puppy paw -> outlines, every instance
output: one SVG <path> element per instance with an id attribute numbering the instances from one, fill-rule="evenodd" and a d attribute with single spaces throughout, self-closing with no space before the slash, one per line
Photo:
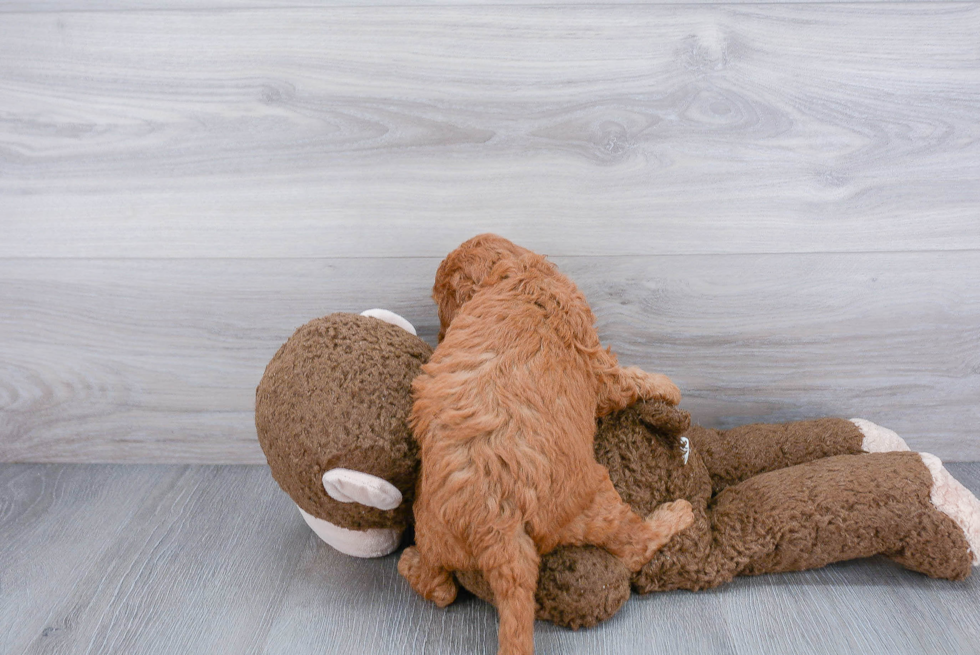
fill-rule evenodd
<path id="1" fill-rule="evenodd" d="M 662 504 L 655 509 L 646 519 L 646 523 L 651 523 L 663 526 L 670 530 L 671 536 L 689 527 L 694 522 L 693 508 L 689 501 L 682 499 Z"/>
<path id="2" fill-rule="evenodd" d="M 640 559 L 635 561 L 625 562 L 630 569 L 635 572 L 653 558 L 658 550 L 666 544 L 678 533 L 690 526 L 694 522 L 693 508 L 687 500 L 680 499 L 675 501 L 662 504 L 646 518 L 644 522 L 649 532 L 645 551 Z"/>
<path id="3" fill-rule="evenodd" d="M 403 552 L 398 563 L 398 571 L 409 583 L 416 593 L 433 602 L 440 607 L 446 607 L 455 600 L 457 593 L 457 585 L 450 572 L 444 569 L 429 566 L 423 561 L 416 547 L 408 547 Z"/>
<path id="4" fill-rule="evenodd" d="M 397 566 L 399 573 L 415 588 L 415 581 L 419 579 L 418 571 L 421 566 L 421 557 L 416 547 L 410 546 L 403 551 L 399 559 Z"/>
<path id="5" fill-rule="evenodd" d="M 445 581 L 432 589 L 427 599 L 433 601 L 439 608 L 444 608 L 451 604 L 455 601 L 457 594 L 457 586 L 451 577 L 447 577 Z"/>
<path id="6" fill-rule="evenodd" d="M 678 405 L 681 399 L 681 393 L 678 387 L 665 375 L 645 372 L 640 369 L 635 369 L 639 388 L 639 395 L 642 400 L 660 400 L 672 405 Z M 636 367 L 629 367 L 632 369 Z"/>

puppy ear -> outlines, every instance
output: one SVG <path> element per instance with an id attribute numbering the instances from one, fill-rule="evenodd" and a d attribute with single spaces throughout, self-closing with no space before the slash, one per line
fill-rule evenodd
<path id="1" fill-rule="evenodd" d="M 517 262 L 513 259 L 503 259 L 496 262 L 490 271 L 477 287 L 484 287 L 491 286 L 509 278 L 517 271 Z"/>
<path id="2" fill-rule="evenodd" d="M 658 434 L 671 437 L 676 437 L 687 431 L 690 426 L 690 417 L 689 413 L 665 402 L 656 400 L 636 402 L 632 407 L 642 424 L 652 431 Z"/>
<path id="3" fill-rule="evenodd" d="M 437 310 L 440 321 L 440 329 L 438 335 L 438 342 L 442 341 L 447 330 L 459 309 L 473 294 L 474 282 L 464 271 L 457 267 L 448 265 L 448 258 L 440 266 L 437 272 L 432 296 L 437 305 Z"/>
<path id="4" fill-rule="evenodd" d="M 440 320 L 440 328 L 438 339 L 440 343 L 460 307 L 470 300 L 480 288 L 498 281 L 506 275 L 506 266 L 514 267 L 512 262 L 507 260 L 500 261 L 482 256 L 482 253 L 464 251 L 460 252 L 456 251 L 446 258 L 440 265 L 437 271 L 432 296 L 436 303 Z"/>
<path id="5" fill-rule="evenodd" d="M 449 254 L 440 264 L 437 271 L 432 296 L 437 305 L 440 321 L 440 331 L 438 336 L 440 343 L 460 307 L 468 301 L 479 289 L 487 283 L 497 265 L 503 260 L 514 260 L 534 253 L 494 234 L 482 234 L 465 242 Z"/>

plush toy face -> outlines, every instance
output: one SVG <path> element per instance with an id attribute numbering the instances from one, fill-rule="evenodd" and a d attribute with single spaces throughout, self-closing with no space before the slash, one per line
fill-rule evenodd
<path id="1" fill-rule="evenodd" d="M 403 318 L 382 310 L 371 310 L 363 315 L 337 313 L 311 321 L 298 329 L 271 360 L 256 391 L 256 430 L 275 479 L 296 503 L 308 524 L 328 543 L 346 554 L 364 557 L 382 556 L 395 550 L 407 525 L 411 523 L 411 510 L 419 464 L 417 447 L 406 422 L 411 408 L 411 383 L 433 351 Z"/>

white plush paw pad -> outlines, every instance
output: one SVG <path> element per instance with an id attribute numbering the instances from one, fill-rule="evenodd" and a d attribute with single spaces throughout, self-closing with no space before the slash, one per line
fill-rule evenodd
<path id="1" fill-rule="evenodd" d="M 383 321 L 397 326 L 407 331 L 413 335 L 417 335 L 415 328 L 408 320 L 397 314 L 388 310 L 382 309 L 370 309 L 361 313 L 362 316 L 376 318 Z"/>
<path id="2" fill-rule="evenodd" d="M 314 532 L 325 542 L 340 552 L 354 557 L 369 558 L 382 557 L 395 551 L 400 543 L 401 530 L 379 528 L 364 530 L 350 530 L 313 516 L 306 512 L 302 508 L 298 508 L 305 521 Z"/>
<path id="3" fill-rule="evenodd" d="M 334 468 L 324 473 L 322 477 L 323 486 L 328 495 L 335 500 L 346 503 L 355 502 L 371 507 L 383 510 L 390 510 L 399 506 L 402 501 L 402 494 L 396 487 L 389 482 L 379 477 L 358 471 L 342 468 Z"/>
<path id="4" fill-rule="evenodd" d="M 931 493 L 931 500 L 934 506 L 954 520 L 965 533 L 973 558 L 973 566 L 980 566 L 980 502 L 975 495 L 949 474 L 938 457 L 927 453 L 920 453 L 920 457 L 931 473 L 934 481 Z"/>
<path id="5" fill-rule="evenodd" d="M 855 418 L 849 420 L 857 426 L 864 436 L 862 448 L 865 452 L 887 452 L 906 451 L 910 450 L 905 441 L 891 430 L 864 419 Z"/>

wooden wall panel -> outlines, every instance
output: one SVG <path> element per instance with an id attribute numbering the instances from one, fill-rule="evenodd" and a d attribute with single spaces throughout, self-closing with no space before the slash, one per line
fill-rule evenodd
<path id="1" fill-rule="evenodd" d="M 253 9 L 280 10 L 288 8 L 363 7 L 401 7 L 408 6 L 419 8 L 434 6 L 478 6 L 490 4 L 497 6 L 552 6 L 557 4 L 551 0 L 495 0 L 491 3 L 481 0 L 426 0 L 408 5 L 404 0 L 372 0 L 365 2 L 358 0 L 289 0 L 288 4 L 275 5 L 269 0 L 104 0 L 98 3 L 98 11 L 159 11 L 166 10 L 211 11 Z M 81 0 L 0 0 L 0 13 L 79 12 L 92 11 L 92 5 Z M 660 4 L 689 5 L 718 4 L 717 0 L 603 0 L 600 4 L 593 0 L 563 0 L 560 4 L 564 6 L 627 5 L 655 5 Z M 902 2 L 918 0 L 728 0 L 723 4 L 803 4 L 817 2 L 851 3 L 860 2 Z"/>
<path id="2" fill-rule="evenodd" d="M 253 392 L 266 364 L 280 344 L 304 321 L 327 313 L 385 306 L 409 318 L 431 343 L 438 323 L 428 293 L 438 260 L 377 258 L 328 260 L 0 260 L 0 435 L 0 461 L 73 461 L 255 463 L 263 461 L 252 423 Z M 557 259 L 559 265 L 580 283 L 598 316 L 600 333 L 625 362 L 668 373 L 683 388 L 686 406 L 702 424 L 723 427 L 756 421 L 781 421 L 829 415 L 862 416 L 898 430 L 914 447 L 957 462 L 980 458 L 976 429 L 980 416 L 980 252 Z"/>
<path id="3" fill-rule="evenodd" d="M 664 371 L 677 379 L 697 420 L 716 426 L 834 414 L 863 415 L 897 429 L 916 446 L 955 460 L 976 459 L 980 395 L 980 3 L 673 3 L 534 6 L 533 2 L 380 8 L 341 2 L 269 7 L 254 1 L 107 3 L 97 12 L 69 0 L 25 4 L 0 1 L 0 461 L 261 462 L 252 426 L 251 397 L 266 361 L 297 325 L 330 311 L 386 306 L 413 319 L 431 341 L 436 326 L 428 291 L 436 264 L 453 246 L 480 231 L 495 231 L 556 258 L 587 291 L 605 337 L 629 362 Z"/>
<path id="4" fill-rule="evenodd" d="M 6 14 L 0 24 L 0 257 L 258 257 L 441 256 L 471 234 L 494 229 L 552 255 L 597 255 L 942 250 L 980 247 L 980 51 L 980 4 L 939 2 L 922 4 L 660 5 L 556 7 L 361 7 L 223 11 L 107 12 Z"/>

